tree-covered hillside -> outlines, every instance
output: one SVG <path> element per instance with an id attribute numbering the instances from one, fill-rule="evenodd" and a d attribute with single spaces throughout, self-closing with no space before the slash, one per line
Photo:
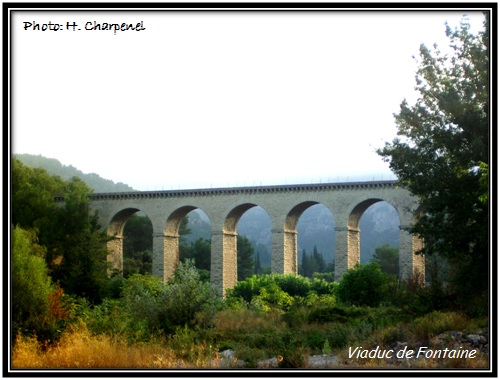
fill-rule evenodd
<path id="1" fill-rule="evenodd" d="M 75 176 L 81 179 L 91 188 L 97 193 L 104 192 L 122 192 L 135 191 L 132 187 L 120 182 L 116 183 L 110 180 L 101 177 L 95 173 L 84 173 L 71 165 L 68 166 L 64 165 L 56 159 L 52 158 L 47 158 L 40 155 L 22 154 L 16 154 L 13 156 L 24 164 L 32 168 L 43 168 L 51 175 L 59 175 L 63 180 L 68 180 Z"/>

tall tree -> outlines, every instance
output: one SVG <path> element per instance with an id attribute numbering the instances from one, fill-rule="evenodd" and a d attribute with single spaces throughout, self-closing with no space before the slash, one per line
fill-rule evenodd
<path id="1" fill-rule="evenodd" d="M 424 238 L 425 245 L 421 252 L 427 255 L 440 254 L 448 259 L 454 270 L 454 285 L 458 296 L 469 300 L 478 295 L 486 295 L 488 284 L 488 205 L 486 200 L 489 157 L 489 19 L 486 13 L 483 31 L 476 35 L 470 34 L 470 27 L 466 20 L 462 20 L 460 27 L 453 30 L 446 24 L 446 34 L 450 41 L 451 52 L 444 55 L 435 44 L 431 50 L 423 44 L 420 48 L 420 60 L 416 77 L 417 89 L 421 96 L 414 105 L 409 105 L 406 100 L 402 102 L 400 111 L 395 117 L 399 136 L 378 151 L 398 177 L 400 183 L 421 199 L 422 213 L 410 231 Z"/>
<path id="2" fill-rule="evenodd" d="M 312 256 L 314 260 L 316 263 L 317 269 L 316 267 L 316 272 L 324 272 L 326 265 L 326 264 L 322 255 L 318 250 L 316 244 L 313 249 L 313 253 Z"/>
<path id="3" fill-rule="evenodd" d="M 255 258 L 254 274 L 261 274 L 262 270 L 262 268 L 260 258 L 260 252 L 257 252 L 256 259 Z"/>
<path id="4" fill-rule="evenodd" d="M 107 237 L 98 224 L 97 216 L 90 213 L 89 200 L 87 196 L 92 190 L 76 176 L 68 182 L 64 207 L 58 209 L 57 222 L 61 232 L 58 240 L 54 242 L 53 248 L 62 258 L 61 264 L 52 270 L 54 279 L 59 280 L 66 292 L 85 297 L 92 303 L 99 303 L 105 295 L 109 282 L 108 271 L 110 267 L 106 260 L 108 253 L 105 244 Z"/>
<path id="5" fill-rule="evenodd" d="M 255 264 L 254 259 L 254 249 L 250 241 L 247 237 L 243 236 L 237 236 L 237 277 L 238 281 L 243 280 L 253 275 L 254 267 Z"/>
<path id="6" fill-rule="evenodd" d="M 64 194 L 66 190 L 66 185 L 60 177 L 51 176 L 43 169 L 38 168 L 33 169 L 25 165 L 15 158 L 12 158 L 12 224 L 26 229 L 35 228 L 38 232 L 38 237 L 40 245 L 48 245 L 59 231 L 58 227 L 54 225 L 54 219 L 57 211 L 54 201 L 54 196 Z M 47 259 L 51 260 L 51 251 L 47 251 Z"/>
<path id="7" fill-rule="evenodd" d="M 318 260 L 318 256 L 319 254 L 316 248 L 311 255 L 308 255 L 304 248 L 302 258 L 302 262 L 299 268 L 299 274 L 306 277 L 312 278 L 314 273 L 319 272 L 319 265 L 322 264 Z M 324 266 L 324 259 L 322 262 Z M 322 256 L 320 260 L 322 260 Z M 316 252 L 316 254 L 313 253 Z"/>
<path id="8" fill-rule="evenodd" d="M 189 245 L 186 244 L 184 249 L 180 253 L 180 259 L 184 262 L 188 260 L 194 261 L 196 268 L 205 270 L 210 272 L 211 260 L 211 242 L 212 241 L 200 238 L 194 242 Z"/>
<path id="9" fill-rule="evenodd" d="M 396 247 L 392 247 L 387 244 L 383 245 L 375 249 L 375 253 L 372 260 L 378 262 L 383 272 L 397 276 L 399 275 L 399 249 Z"/>
<path id="10" fill-rule="evenodd" d="M 97 222 L 97 216 L 90 214 L 87 195 L 93 191 L 77 176 L 65 182 L 59 177 L 50 175 L 42 168 L 31 169 L 13 158 L 12 163 L 12 222 L 25 229 L 34 228 L 37 232 L 39 244 L 46 247 L 45 259 L 54 281 L 59 281 L 65 292 L 87 297 L 92 302 L 99 302 L 104 295 L 109 282 L 106 259 L 107 253 L 105 246 L 106 235 L 101 232 Z M 55 207 L 54 195 L 65 195 L 65 201 L 63 205 Z"/>

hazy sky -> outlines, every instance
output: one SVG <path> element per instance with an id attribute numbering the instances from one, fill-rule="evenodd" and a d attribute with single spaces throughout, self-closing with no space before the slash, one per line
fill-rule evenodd
<path id="1" fill-rule="evenodd" d="M 382 12 L 378 11 L 280 12 L 83 12 L 14 12 L 12 28 L 12 152 L 36 154 L 58 159 L 62 163 L 143 190 L 263 185 L 395 178 L 375 150 L 394 138 L 396 130 L 393 116 L 404 98 L 414 101 L 416 61 L 420 44 L 446 46 L 445 21 L 455 28 L 464 12 Z M 141 23 L 145 30 L 119 32 L 87 30 L 95 22 L 100 23 Z M 34 24 L 61 24 L 61 31 L 32 30 Z M 468 12 L 475 30 L 481 29 L 483 17 L 480 13 Z"/>

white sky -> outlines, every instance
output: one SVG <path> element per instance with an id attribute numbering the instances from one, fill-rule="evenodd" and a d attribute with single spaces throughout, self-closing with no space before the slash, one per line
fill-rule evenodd
<path id="1" fill-rule="evenodd" d="M 403 99 L 415 100 L 414 79 L 417 65 L 412 56 L 418 56 L 420 43 L 446 45 L 445 21 L 455 28 L 464 12 L 379 12 L 139 12 L 21 12 L 12 14 L 12 153 L 40 154 L 117 182 L 123 182 L 138 190 L 151 190 L 302 183 L 354 180 L 395 179 L 388 167 L 374 151 L 397 134 L 393 116 Z M 83 30 L 86 21 L 132 23 L 143 21 L 146 30 L 140 32 L 76 31 L 25 31 L 23 22 L 56 23 L 76 22 Z M 475 30 L 481 29 L 483 17 L 481 13 L 468 12 Z"/>

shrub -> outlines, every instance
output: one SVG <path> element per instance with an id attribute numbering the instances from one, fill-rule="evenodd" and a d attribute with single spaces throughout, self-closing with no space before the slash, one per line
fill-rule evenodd
<path id="1" fill-rule="evenodd" d="M 269 343 L 270 354 L 271 353 L 278 358 L 278 367 L 283 368 L 299 368 L 307 366 L 307 359 L 310 353 L 310 351 L 305 341 L 299 336 L 290 330 L 286 330 L 273 336 Z"/>
<path id="2" fill-rule="evenodd" d="M 452 302 L 453 296 L 442 285 L 439 281 L 435 281 L 428 286 L 423 286 L 416 278 L 404 281 L 400 281 L 390 284 L 390 302 L 394 305 L 404 309 L 408 315 L 421 316 L 426 314 L 434 310 L 442 310 L 448 308 Z"/>
<path id="3" fill-rule="evenodd" d="M 47 319 L 51 310 L 51 302 L 50 298 L 53 290 L 53 285 L 51 279 L 48 274 L 48 269 L 44 259 L 45 252 L 45 248 L 39 245 L 35 231 L 28 231 L 16 226 L 12 232 L 12 324 L 14 336 L 17 330 L 22 330 L 31 333 L 46 334 Z M 48 335 L 46 338 L 51 339 Z"/>
<path id="4" fill-rule="evenodd" d="M 426 315 L 415 319 L 412 324 L 412 331 L 415 335 L 416 339 L 420 340 L 429 339 L 446 331 L 453 330 L 468 330 L 471 325 L 471 321 L 461 314 L 454 312 L 446 312 L 434 311 Z"/>
<path id="5" fill-rule="evenodd" d="M 135 274 L 126 280 L 123 290 L 123 302 L 126 315 L 130 318 L 129 323 L 132 330 L 144 326 L 151 332 L 157 331 L 161 329 L 160 316 L 160 299 L 164 286 L 161 279 L 148 275 Z"/>
<path id="6" fill-rule="evenodd" d="M 163 330 L 168 333 L 173 331 L 175 327 L 188 325 L 190 327 L 197 325 L 202 328 L 212 326 L 219 302 L 217 290 L 209 283 L 202 281 L 198 272 L 192 260 L 187 260 L 183 263 L 180 263 L 175 273 L 174 277 L 164 288 L 160 296 L 160 317 Z"/>
<path id="7" fill-rule="evenodd" d="M 347 314 L 344 309 L 336 306 L 323 305 L 313 309 L 309 316 L 309 322 L 323 323 L 330 322 L 338 322 L 345 323 L 348 321 Z"/>
<path id="8" fill-rule="evenodd" d="M 281 289 L 278 285 L 274 284 L 269 284 L 268 286 L 261 288 L 258 298 L 271 307 L 277 308 L 285 310 L 289 309 L 294 302 L 293 297 L 286 292 Z"/>
<path id="9" fill-rule="evenodd" d="M 228 290 L 226 298 L 229 300 L 242 299 L 249 304 L 258 303 L 262 309 L 266 309 L 266 306 L 271 307 L 278 307 L 286 310 L 294 303 L 309 298 L 314 295 L 324 295 L 333 296 L 335 285 L 324 280 L 316 279 L 312 281 L 309 278 L 292 274 L 269 274 L 265 275 L 255 275 L 243 281 L 238 282 L 234 288 Z M 230 303 L 236 302 L 234 301 L 227 301 Z"/>
<path id="10" fill-rule="evenodd" d="M 209 344 L 204 344 L 203 342 L 199 342 L 197 337 L 194 331 L 185 326 L 186 327 L 176 327 L 175 332 L 169 339 L 169 346 L 175 351 L 176 355 L 184 361 L 191 363 L 197 367 L 208 367 L 212 358 L 216 351 L 216 349 Z"/>
<path id="11" fill-rule="evenodd" d="M 290 274 L 285 275 L 279 274 L 272 274 L 270 279 L 283 291 L 287 293 L 293 297 L 306 297 L 311 290 L 311 281 L 306 277 Z"/>
<path id="12" fill-rule="evenodd" d="M 351 329 L 347 324 L 340 323 L 336 323 L 331 326 L 327 332 L 326 337 L 329 342 L 329 346 L 335 348 L 339 348 L 346 347 L 352 334 Z"/>
<path id="13" fill-rule="evenodd" d="M 123 299 L 126 312 L 131 319 L 130 323 L 141 330 L 144 326 L 152 333 L 159 331 L 169 334 L 174 333 L 177 327 L 208 327 L 213 324 L 214 318 L 218 305 L 217 291 L 208 283 L 202 281 L 198 272 L 191 260 L 179 264 L 173 279 L 163 286 L 162 280 L 150 275 L 141 275 L 137 274 L 127 279 L 123 291 Z"/>
<path id="14" fill-rule="evenodd" d="M 388 295 L 389 284 L 395 281 L 395 278 L 382 272 L 380 266 L 376 261 L 369 264 L 361 265 L 357 263 L 354 268 L 348 270 L 342 277 L 336 290 L 337 295 L 340 301 L 348 304 L 352 304 L 358 306 L 363 306 L 361 305 L 376 307 L 383 301 L 388 299 Z"/>

